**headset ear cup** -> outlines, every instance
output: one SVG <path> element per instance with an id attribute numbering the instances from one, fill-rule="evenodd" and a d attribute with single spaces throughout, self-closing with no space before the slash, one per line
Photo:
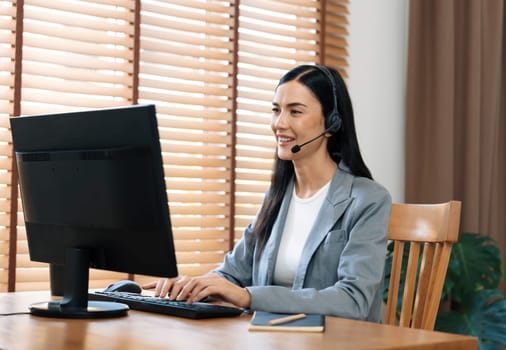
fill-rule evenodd
<path id="1" fill-rule="evenodd" d="M 322 72 L 328 80 L 332 88 L 333 104 L 333 110 L 330 114 L 326 120 L 326 132 L 333 134 L 337 133 L 341 127 L 342 121 L 339 113 L 337 109 L 337 96 L 335 79 L 332 74 L 327 67 L 323 66 L 315 65 L 315 68 Z"/>
<path id="2" fill-rule="evenodd" d="M 342 122 L 341 119 L 340 115 L 335 111 L 333 112 L 332 112 L 328 118 L 329 125 L 327 129 L 329 133 L 333 134 L 337 133 L 337 132 L 341 127 Z"/>

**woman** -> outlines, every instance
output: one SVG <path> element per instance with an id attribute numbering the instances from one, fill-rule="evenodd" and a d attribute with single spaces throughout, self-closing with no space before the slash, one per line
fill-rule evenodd
<path id="1" fill-rule="evenodd" d="M 271 127 L 278 143 L 271 186 L 253 223 L 247 227 L 242 238 L 231 252 L 227 254 L 222 265 L 207 275 L 191 278 L 183 276 L 172 279 L 165 279 L 145 285 L 146 290 L 155 288 L 155 295 L 163 297 L 170 293 L 170 299 L 185 300 L 190 303 L 213 295 L 241 307 L 273 312 L 300 313 L 316 313 L 379 322 L 381 317 L 383 278 L 387 239 L 387 228 L 391 204 L 390 194 L 374 181 L 361 156 L 356 136 L 352 106 L 344 81 L 336 70 L 322 66 L 303 65 L 290 70 L 279 81 L 273 102 Z"/>

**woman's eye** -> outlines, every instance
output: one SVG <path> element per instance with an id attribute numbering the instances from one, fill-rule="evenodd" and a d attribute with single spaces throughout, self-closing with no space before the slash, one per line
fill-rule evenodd
<path id="1" fill-rule="evenodd" d="M 292 110 L 291 113 L 294 114 L 299 114 L 303 112 L 299 110 L 298 110 Z"/>
<path id="2" fill-rule="evenodd" d="M 279 113 L 279 108 L 275 107 L 272 108 L 272 113 L 276 114 Z"/>

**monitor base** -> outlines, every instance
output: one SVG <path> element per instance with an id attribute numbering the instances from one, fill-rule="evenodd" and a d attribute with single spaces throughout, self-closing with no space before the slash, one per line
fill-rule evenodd
<path id="1" fill-rule="evenodd" d="M 127 305 L 115 302 L 89 301 L 87 307 L 83 308 L 61 307 L 59 301 L 50 301 L 48 302 L 41 302 L 30 305 L 30 313 L 36 316 L 60 318 L 78 318 L 82 319 L 91 318 L 110 318 L 126 316 L 129 309 Z"/>

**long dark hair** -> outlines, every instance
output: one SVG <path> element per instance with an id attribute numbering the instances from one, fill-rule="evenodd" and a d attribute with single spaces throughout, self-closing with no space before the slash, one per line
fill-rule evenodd
<path id="1" fill-rule="evenodd" d="M 352 104 L 346 85 L 339 72 L 332 68 L 325 67 L 333 77 L 336 93 L 337 109 L 342 121 L 340 129 L 329 138 L 327 144 L 327 149 L 332 159 L 338 164 L 342 161 L 347 165 L 353 175 L 372 179 L 372 176 L 361 155 L 356 134 Z M 292 161 L 279 159 L 276 152 L 271 184 L 257 218 L 253 233 L 259 244 L 259 253 L 261 252 L 270 236 L 272 228 L 279 212 L 284 195 L 291 180 L 294 176 L 294 167 Z M 290 70 L 280 79 L 278 86 L 290 81 L 295 80 L 307 87 L 320 102 L 324 116 L 327 119 L 334 109 L 334 100 L 332 83 L 322 70 L 312 65 L 301 65 Z M 326 119 L 326 128 L 329 125 Z"/>

